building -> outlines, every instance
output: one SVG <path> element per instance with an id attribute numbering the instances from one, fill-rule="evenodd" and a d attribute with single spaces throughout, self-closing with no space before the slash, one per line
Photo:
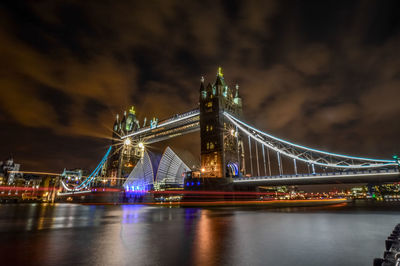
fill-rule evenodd
<path id="1" fill-rule="evenodd" d="M 213 84 L 204 85 L 204 78 L 201 79 L 200 92 L 200 126 L 201 148 L 201 174 L 202 178 L 207 178 L 209 182 L 222 183 L 230 183 L 229 179 L 236 176 L 242 175 L 245 171 L 244 151 L 242 137 L 238 131 L 225 117 L 222 113 L 227 112 L 239 118 L 242 116 L 242 101 L 239 92 L 239 86 L 235 85 L 235 89 L 231 89 L 225 81 L 221 68 L 219 67 L 216 80 Z"/>
<path id="2" fill-rule="evenodd" d="M 22 178 L 22 174 L 18 173 L 17 173 L 20 169 L 20 164 L 15 163 L 12 157 L 10 156 L 11 157 L 4 161 L 0 161 L 0 182 L 9 185 L 14 184 L 17 178 Z"/>

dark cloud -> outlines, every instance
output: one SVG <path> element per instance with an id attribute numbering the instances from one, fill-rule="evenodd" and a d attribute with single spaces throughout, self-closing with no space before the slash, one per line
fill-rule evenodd
<path id="1" fill-rule="evenodd" d="M 114 117 L 132 104 L 136 105 L 140 119 L 156 116 L 162 118 L 197 107 L 200 76 L 204 75 L 209 82 L 214 82 L 217 66 L 223 65 L 227 82 L 232 86 L 238 81 L 244 101 L 246 120 L 262 129 L 299 143 L 343 153 L 387 157 L 400 151 L 398 117 L 400 113 L 400 55 L 396 52 L 400 46 L 400 32 L 399 5 L 397 1 L 368 2 L 309 1 L 305 2 L 281 1 L 130 1 L 41 1 L 24 3 L 12 2 L 3 4 L 0 13 L 0 88 L 1 156 L 5 157 L 10 152 L 29 169 L 57 171 L 64 167 L 92 167 L 107 144 Z M 198 158 L 198 141 L 190 136 L 171 143 L 179 149 L 188 148 Z"/>

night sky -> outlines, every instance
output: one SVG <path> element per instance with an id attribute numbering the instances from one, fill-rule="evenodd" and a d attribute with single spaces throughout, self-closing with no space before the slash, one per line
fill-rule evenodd
<path id="1" fill-rule="evenodd" d="M 0 4 L 0 161 L 12 154 L 23 170 L 38 170 L 62 172 L 63 167 L 92 169 L 103 155 L 110 142 L 111 130 L 115 116 L 135 104 L 140 121 L 156 116 L 162 119 L 197 107 L 200 77 L 204 75 L 207 82 L 215 82 L 217 67 L 222 65 L 225 79 L 232 88 L 238 82 L 243 99 L 245 119 L 251 124 L 276 136 L 301 144 L 334 152 L 380 158 L 387 158 L 400 153 L 400 1 L 205 1 L 52 1 L 11 1 Z M 176 149 L 187 149 L 195 158 L 199 156 L 199 132 L 182 137 L 173 143 Z"/>

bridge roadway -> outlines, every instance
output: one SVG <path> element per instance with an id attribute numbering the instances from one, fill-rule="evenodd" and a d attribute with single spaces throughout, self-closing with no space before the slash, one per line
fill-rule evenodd
<path id="1" fill-rule="evenodd" d="M 180 114 L 177 114 L 170 118 L 160 121 L 157 126 L 153 127 L 148 126 L 140 129 L 139 130 L 121 137 L 123 139 L 130 137 L 141 140 L 147 144 L 150 144 L 193 132 L 199 131 L 200 129 L 199 119 L 200 119 L 200 109 L 195 109 L 188 112 Z"/>
<path id="2" fill-rule="evenodd" d="M 292 175 L 272 176 L 246 177 L 235 178 L 233 182 L 235 186 L 268 186 L 291 185 L 301 185 L 324 184 L 361 183 L 373 183 L 400 182 L 400 173 L 399 169 L 385 169 L 383 170 L 369 170 L 357 171 L 335 172 L 327 173 L 305 174 Z"/>

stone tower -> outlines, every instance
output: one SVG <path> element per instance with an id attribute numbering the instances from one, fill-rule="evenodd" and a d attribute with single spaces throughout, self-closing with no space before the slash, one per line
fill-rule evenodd
<path id="1" fill-rule="evenodd" d="M 200 92 L 200 125 L 201 147 L 201 179 L 209 183 L 214 183 L 215 187 L 231 183 L 233 177 L 241 175 L 244 171 L 243 145 L 241 136 L 237 129 L 225 117 L 222 113 L 226 112 L 236 117 L 241 118 L 242 114 L 242 101 L 239 95 L 239 87 L 237 84 L 233 90 L 227 86 L 221 68 L 219 68 L 214 85 L 209 83 L 205 88 L 204 82 L 204 78 L 201 79 Z"/>

